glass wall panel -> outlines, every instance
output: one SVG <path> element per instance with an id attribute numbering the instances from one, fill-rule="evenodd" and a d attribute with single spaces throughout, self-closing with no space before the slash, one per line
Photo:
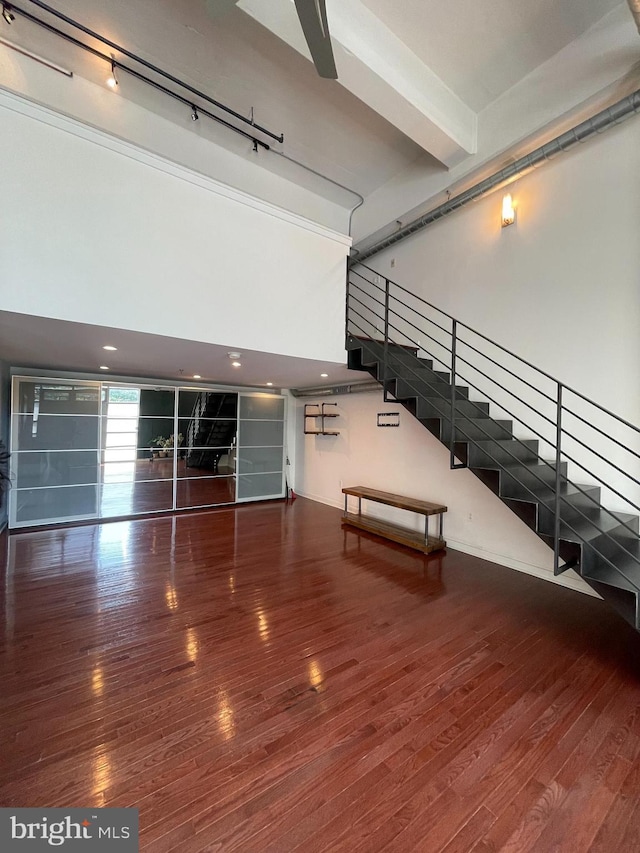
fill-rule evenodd
<path id="1" fill-rule="evenodd" d="M 66 450 L 97 449 L 99 445 L 99 417 L 93 416 L 22 414 L 13 415 L 12 446 L 14 451 L 23 450 Z"/>
<path id="2" fill-rule="evenodd" d="M 240 399 L 240 420 L 247 420 L 256 419 L 279 420 L 284 420 L 284 398 L 279 396 L 272 395 L 256 396 L 255 397 L 243 395 Z"/>
<path id="3" fill-rule="evenodd" d="M 284 425 L 282 421 L 241 421 L 241 431 L 240 438 L 242 447 L 278 446 L 283 446 L 284 440 Z"/>
<path id="4" fill-rule="evenodd" d="M 235 392 L 171 388 L 154 388 L 121 384 L 14 377 L 11 449 L 14 486 L 10 493 L 11 524 L 18 526 L 103 516 L 110 517 L 236 502 L 236 472 L 241 474 L 240 496 L 249 500 L 283 495 L 284 398 L 273 395 L 239 395 Z"/>
<path id="5" fill-rule="evenodd" d="M 109 453 L 110 461 L 101 465 L 102 475 L 101 482 L 127 482 L 169 479 L 173 478 L 173 455 L 169 452 L 162 458 L 157 455 L 153 455 L 148 448 L 128 448 L 108 448 L 115 453 Z M 121 458 L 113 458 L 116 451 Z"/>
<path id="6" fill-rule="evenodd" d="M 182 508 L 212 505 L 235 502 L 235 478 L 231 476 L 221 476 L 217 477 L 204 477 L 177 481 L 177 507 Z"/>
<path id="7" fill-rule="evenodd" d="M 46 381 L 35 379 L 23 378 L 14 382 L 13 409 L 14 413 L 59 414 L 77 414 L 98 415 L 100 406 L 100 384 L 96 382 L 75 382 L 62 380 Z"/>
<path id="8" fill-rule="evenodd" d="M 175 389 L 154 389 L 140 388 L 138 435 L 138 447 L 156 447 L 158 439 L 168 440 L 174 432 L 175 396 Z"/>
<path id="9" fill-rule="evenodd" d="M 201 417 L 206 418 L 218 418 L 237 419 L 237 394 L 233 392 L 200 391 L 184 389 L 179 389 L 178 406 L 178 417 L 188 419 Z"/>
<path id="10" fill-rule="evenodd" d="M 43 523 L 71 520 L 79 518 L 95 517 L 97 510 L 97 486 L 90 485 L 64 487 L 12 490 L 12 498 L 15 502 L 15 523 L 19 525 L 27 523 Z"/>
<path id="11" fill-rule="evenodd" d="M 235 473 L 235 448 L 229 447 L 212 448 L 206 447 L 196 447 L 184 452 L 184 456 L 180 458 L 178 466 L 178 477 L 192 478 L 196 477 L 211 476 L 215 474 L 228 475 Z"/>
<path id="12" fill-rule="evenodd" d="M 97 484 L 98 478 L 97 451 L 38 451 L 36 452 L 20 452 L 14 453 L 11 459 L 12 469 L 15 475 L 14 487 L 18 489 L 33 487 L 86 484 Z"/>
<path id="13" fill-rule="evenodd" d="M 239 465 L 238 472 L 242 474 L 251 473 L 281 472 L 283 460 L 283 446 L 277 446 L 275 447 L 253 448 L 243 448 L 242 455 L 239 461 Z"/>
<path id="14" fill-rule="evenodd" d="M 178 422 L 178 432 L 182 437 L 182 446 L 186 447 L 199 446 L 230 446 L 234 441 L 237 429 L 237 423 L 236 419 L 218 418 L 209 418 L 187 419 L 180 418 Z"/>
<path id="15" fill-rule="evenodd" d="M 266 474 L 238 475 L 238 499 L 242 499 L 266 497 L 279 497 L 283 495 L 283 477 L 282 473 L 270 473 Z"/>
<path id="16" fill-rule="evenodd" d="M 285 403 L 284 398 L 268 395 L 240 395 L 240 411 L 237 454 L 237 469 L 238 473 L 237 494 L 238 500 L 280 497 L 284 495 L 284 425 Z"/>
<path id="17" fill-rule="evenodd" d="M 138 429 L 139 421 L 138 417 L 128 418 L 116 418 L 110 417 L 107 422 L 106 429 L 107 436 L 108 435 L 127 433 L 137 433 Z"/>
<path id="18" fill-rule="evenodd" d="M 99 441 L 100 383 L 47 380 L 23 377 L 14 379 L 12 398 L 13 408 L 11 438 L 12 468 L 16 481 L 9 498 L 11 523 L 16 526 L 56 522 L 95 517 L 97 512 L 98 455 Z"/>
<path id="19" fill-rule="evenodd" d="M 171 510 L 173 506 L 173 484 L 172 480 L 159 481 L 120 483 L 105 483 L 101 488 L 100 513 L 101 517 L 110 517 L 167 510 Z"/>

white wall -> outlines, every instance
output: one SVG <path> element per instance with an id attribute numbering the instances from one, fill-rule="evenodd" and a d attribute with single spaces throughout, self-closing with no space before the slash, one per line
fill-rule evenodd
<path id="1" fill-rule="evenodd" d="M 304 399 L 297 400 L 296 491 L 302 496 L 338 507 L 343 507 L 342 486 L 364 485 L 446 505 L 448 510 L 444 517 L 444 534 L 449 547 L 584 591 L 590 591 L 586 584 L 572 572 L 553 578 L 553 552 L 468 470 L 450 470 L 448 450 L 400 405 L 383 402 L 381 391 L 325 398 L 328 402 L 337 403 L 340 417 L 332 421 L 331 427 L 341 430 L 338 437 L 303 435 Z M 367 512 L 407 526 L 412 523 L 418 529 L 422 529 L 423 521 L 405 512 L 371 503 L 365 506 Z M 377 412 L 400 411 L 399 428 L 377 427 Z M 323 401 L 314 397 L 312 402 Z"/>
<path id="2" fill-rule="evenodd" d="M 640 206 L 640 119 L 635 118 L 560 156 L 509 186 L 518 212 L 516 225 L 500 229 L 501 191 L 467 207 L 368 260 L 368 264 L 548 371 L 579 390 L 599 395 L 602 404 L 636 420 L 640 419 L 640 399 L 633 393 L 623 398 L 613 376 L 636 381 L 640 354 Z"/>
<path id="3" fill-rule="evenodd" d="M 350 240 L 344 236 L 230 188 L 11 95 L 0 93 L 0 155 L 7 166 L 3 179 L 2 205 L 6 215 L 0 233 L 0 308 L 13 311 L 295 356 L 340 362 L 344 358 L 343 333 L 345 260 Z"/>
<path id="4" fill-rule="evenodd" d="M 532 172 L 510 186 L 517 212 L 516 225 L 500 229 L 501 191 L 467 207 L 366 262 L 375 268 L 549 373 L 634 424 L 640 424 L 640 398 L 637 381 L 640 352 L 640 121 L 635 117 Z M 574 421 L 570 426 L 581 439 L 640 480 L 640 460 L 624 452 Z M 585 465 L 639 505 L 640 491 L 628 478 L 601 463 L 594 455 L 566 442 L 567 450 L 585 453 Z M 640 453 L 640 436 L 583 405 L 576 397 L 565 392 L 565 402 Z M 634 510 L 613 493 L 604 493 L 607 507 Z M 579 482 L 593 482 L 587 474 L 574 468 L 569 475 Z M 556 389 L 548 383 L 544 389 L 553 396 Z M 552 457 L 547 446 L 543 456 Z"/>
<path id="5" fill-rule="evenodd" d="M 83 78 L 77 73 L 68 78 L 0 44 L 0 88 L 50 108 L 60 114 L 74 118 L 87 125 L 100 129 L 153 153 L 305 217 L 340 231 L 348 229 L 349 211 L 358 200 L 353 194 L 332 188 L 332 195 L 337 195 L 337 202 L 326 199 L 327 182 L 317 179 L 315 191 L 301 187 L 295 182 L 301 173 L 298 167 L 288 168 L 285 160 L 263 151 L 254 152 L 250 141 L 206 120 L 194 123 L 185 107 L 161 94 L 152 109 L 146 109 L 128 98 L 115 93 L 104 85 L 104 68 L 97 64 L 99 83 Z M 61 41 L 54 39 L 56 45 L 44 53 L 48 56 L 60 56 Z M 127 80 L 127 91 L 133 81 Z M 38 52 L 37 42 L 31 47 Z M 75 58 L 70 65 L 76 67 Z"/>

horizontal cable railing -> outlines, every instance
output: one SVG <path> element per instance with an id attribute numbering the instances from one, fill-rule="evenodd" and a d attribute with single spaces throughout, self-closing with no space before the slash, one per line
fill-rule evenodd
<path id="1" fill-rule="evenodd" d="M 398 365 L 402 347 L 446 371 L 439 381 L 426 383 L 420 360 L 402 358 L 403 380 L 413 393 L 404 396 L 425 397 L 424 388 L 428 388 L 428 399 L 442 401 L 436 416 L 450 420 L 449 445 L 451 467 L 465 467 L 456 462 L 456 441 L 478 442 L 484 439 L 465 438 L 465 425 L 457 425 L 456 403 L 461 401 L 456 381 L 464 381 L 469 398 L 465 400 L 476 414 L 475 430 L 492 442 L 499 440 L 482 426 L 482 418 L 488 418 L 488 401 L 510 417 L 522 435 L 512 434 L 501 447 L 511 466 L 527 465 L 512 450 L 512 442 L 531 451 L 528 436 L 533 435 L 548 446 L 553 459 L 535 459 L 553 471 L 552 483 L 529 468 L 528 475 L 544 489 L 537 491 L 517 476 L 517 466 L 508 473 L 528 494 L 553 514 L 554 568 L 559 571 L 560 532 L 570 531 L 580 542 L 588 542 L 604 561 L 636 588 L 639 584 L 580 532 L 580 522 L 585 523 L 639 567 L 640 558 L 593 519 L 595 509 L 612 519 L 615 526 L 631 534 L 630 541 L 638 536 L 637 528 L 623 517 L 628 506 L 640 511 L 640 489 L 630 497 L 619 484 L 620 477 L 633 487 L 640 487 L 640 479 L 632 474 L 623 460 L 607 458 L 616 452 L 635 465 L 640 455 L 630 444 L 640 436 L 639 428 L 519 356 L 411 291 L 383 276 L 363 263 L 351 270 L 347 291 L 347 335 L 359 338 L 365 351 L 379 361 L 382 352 L 383 374 L 380 378 L 387 394 L 391 366 Z M 569 462 L 601 488 L 620 499 L 626 508 L 610 510 L 591 494 L 595 485 L 578 485 L 563 472 Z M 585 498 L 582 506 L 578 506 L 562 494 L 562 487 L 570 487 Z M 613 451 L 592 447 L 587 436 L 593 434 L 599 443 L 611 442 Z M 624 440 L 613 433 L 620 429 L 630 430 L 633 438 Z M 484 454 L 500 465 L 489 445 L 481 447 Z M 563 517 L 562 507 L 571 507 L 573 524 Z M 585 464 L 584 453 L 592 454 L 596 462 Z M 471 391 L 479 400 L 471 399 Z"/>

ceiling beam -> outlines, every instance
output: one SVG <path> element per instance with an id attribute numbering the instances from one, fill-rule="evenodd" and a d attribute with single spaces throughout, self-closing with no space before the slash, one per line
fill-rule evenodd
<path id="1" fill-rule="evenodd" d="M 447 167 L 455 166 L 477 150 L 477 118 L 475 113 L 443 83 L 441 79 L 410 50 L 374 15 L 358 0 L 338 0 L 327 4 L 327 12 L 338 76 L 338 83 L 351 92 Z M 311 59 L 293 3 L 289 0 L 239 0 L 237 6 L 307 58 Z M 336 85 L 329 80 L 326 85 Z"/>

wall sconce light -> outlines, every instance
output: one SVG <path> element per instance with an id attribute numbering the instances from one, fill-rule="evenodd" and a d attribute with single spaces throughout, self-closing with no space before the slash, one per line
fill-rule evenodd
<path id="1" fill-rule="evenodd" d="M 507 194 L 503 197 L 502 204 L 502 209 L 501 224 L 503 228 L 515 223 L 515 211 L 513 206 L 511 194 Z"/>

